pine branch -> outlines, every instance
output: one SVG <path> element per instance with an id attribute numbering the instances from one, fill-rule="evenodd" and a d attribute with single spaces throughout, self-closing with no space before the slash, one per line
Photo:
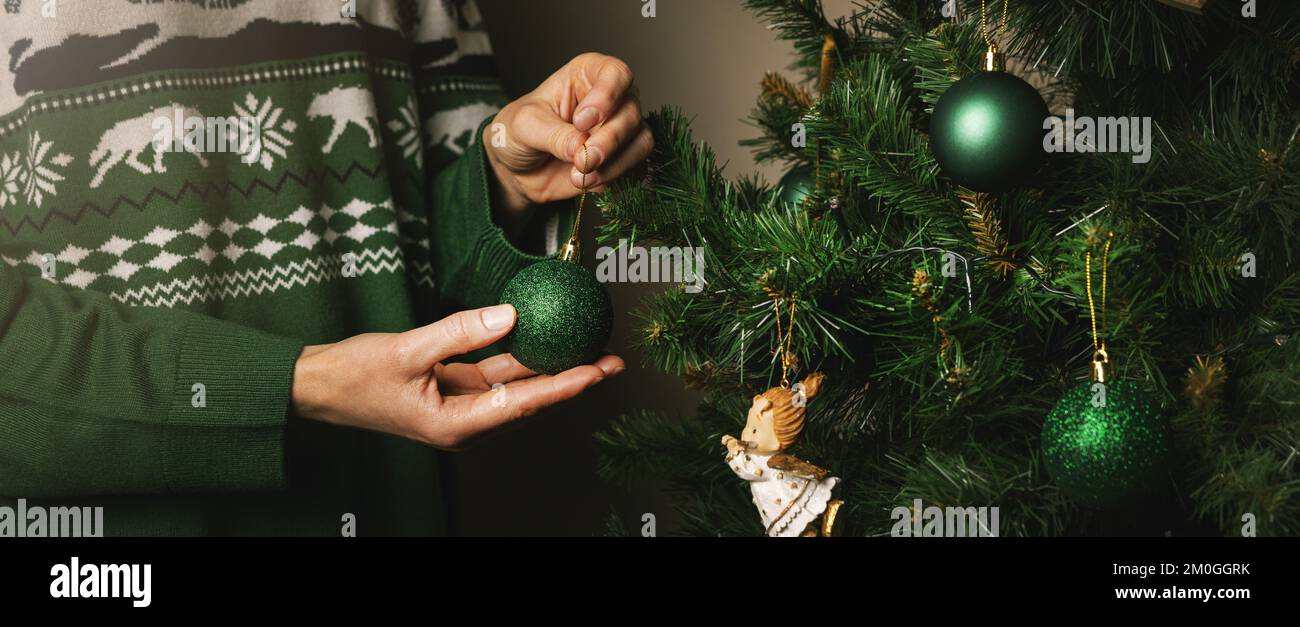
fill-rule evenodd
<path id="1" fill-rule="evenodd" d="M 987 258 L 986 262 L 993 271 L 1004 277 L 1017 269 L 1016 265 L 1008 256 L 1008 243 L 1003 235 L 1001 223 L 991 202 L 988 195 L 964 190 L 958 194 L 965 208 L 967 223 L 975 240 L 976 247 L 983 256 Z"/>
<path id="2" fill-rule="evenodd" d="M 765 75 L 762 84 L 762 92 L 760 97 L 772 101 L 776 104 L 797 110 L 806 111 L 812 107 L 814 100 L 810 93 L 804 88 L 795 85 L 776 72 L 770 72 Z"/>
<path id="3" fill-rule="evenodd" d="M 795 83 L 770 74 L 752 119 L 762 136 L 748 142 L 759 158 L 823 166 L 808 209 L 780 204 L 773 187 L 753 177 L 728 182 L 680 112 L 665 110 L 651 119 L 658 143 L 645 181 L 622 182 L 600 202 L 609 219 L 600 236 L 706 248 L 708 287 L 697 295 L 672 289 L 648 301 L 642 314 L 646 358 L 654 367 L 681 375 L 707 394 L 695 417 L 678 421 L 634 413 L 601 437 L 602 475 L 625 482 L 650 474 L 666 480 L 689 535 L 761 535 L 747 488 L 720 461 L 719 436 L 738 430 L 753 394 L 776 384 L 780 367 L 773 298 L 798 298 L 794 346 L 802 367 L 827 372 L 827 387 L 811 406 L 798 455 L 839 475 L 849 535 L 888 534 L 891 510 L 918 497 L 929 503 L 1002 507 L 1005 536 L 1115 532 L 1107 514 L 1082 510 L 1058 494 L 1037 456 L 1041 422 L 1065 388 L 1087 379 L 1092 348 L 1084 255 L 1114 232 L 1109 293 L 1098 329 L 1110 352 L 1116 378 L 1135 382 L 1160 402 L 1183 461 L 1172 479 L 1181 497 L 1162 505 L 1168 515 L 1238 533 L 1243 511 L 1258 515 L 1261 534 L 1300 534 L 1300 411 L 1300 262 L 1295 243 L 1300 224 L 1300 85 L 1297 81 L 1300 3 L 1270 3 L 1267 20 L 1233 21 L 1216 2 L 1200 17 L 1152 2 L 1051 0 L 1013 3 L 1011 53 L 1028 65 L 1060 76 L 1043 90 L 1055 104 L 1088 115 L 1152 115 L 1151 162 L 1137 165 L 1124 153 L 1060 154 L 1023 189 L 997 196 L 995 205 L 956 187 L 939 173 L 927 143 L 929 109 L 953 83 L 976 69 L 985 45 L 978 31 L 978 2 L 965 0 L 963 21 L 945 20 L 937 3 L 879 0 L 830 25 L 814 0 L 749 0 L 746 4 L 794 46 L 808 80 L 819 78 L 828 34 L 834 44 L 834 79 L 817 99 Z M 854 227 L 847 242 L 825 214 L 833 197 Z M 805 124 L 810 148 L 796 150 L 788 139 L 796 121 Z M 1256 277 L 1241 277 L 1242 254 L 1256 257 Z M 942 271 L 949 254 L 962 261 L 955 277 Z"/>
<path id="4" fill-rule="evenodd" d="M 813 106 L 815 98 L 803 87 L 796 85 L 776 72 L 770 72 L 763 78 L 760 98 L 748 121 L 764 133 L 758 138 L 742 140 L 741 145 L 754 149 L 756 162 L 763 163 L 779 160 L 794 161 L 809 158 L 809 151 L 795 147 L 792 141 L 794 125 L 800 122 Z"/>

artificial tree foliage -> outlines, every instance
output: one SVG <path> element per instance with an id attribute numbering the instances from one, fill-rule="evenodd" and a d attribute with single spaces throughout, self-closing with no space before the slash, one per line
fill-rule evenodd
<path id="1" fill-rule="evenodd" d="M 892 510 L 917 498 L 938 506 L 1000 506 L 1001 535 L 1240 534 L 1245 513 L 1255 516 L 1259 535 L 1300 535 L 1300 94 L 1300 2 L 1259 2 L 1256 17 L 1245 17 L 1235 1 L 1210 1 L 1199 14 L 1152 0 L 1010 0 L 1004 47 L 1011 70 L 1037 86 L 1055 114 L 1152 117 L 1151 161 L 1133 164 L 1131 153 L 1057 153 L 1027 185 L 998 195 L 975 194 L 944 178 L 929 149 L 928 117 L 947 87 L 981 69 L 980 2 L 958 2 L 958 17 L 945 17 L 941 1 L 863 0 L 851 16 L 830 21 L 816 0 L 745 0 L 745 4 L 798 54 L 790 76 L 754 71 L 764 90 L 750 117 L 758 136 L 746 142 L 760 161 L 816 169 L 817 190 L 803 206 L 780 202 L 777 186 L 754 177 L 724 175 L 710 148 L 695 140 L 685 115 L 667 108 L 653 117 L 657 146 L 644 179 L 624 183 L 601 199 L 604 240 L 703 247 L 707 287 L 699 294 L 670 289 L 644 304 L 641 341 L 649 362 L 707 393 L 694 416 L 659 415 L 631 409 L 598 436 L 602 474 L 624 484 L 651 477 L 668 487 L 685 535 L 762 535 L 747 489 L 724 464 L 720 435 L 737 432 L 753 395 L 780 382 L 774 297 L 798 299 L 793 346 L 802 372 L 821 370 L 829 377 L 811 409 L 797 454 L 838 475 L 845 535 L 889 535 Z M 1074 501 L 1060 491 L 1045 467 L 1039 441 L 1046 416 L 1067 389 L 1089 378 L 1092 350 L 1085 282 L 1085 253 L 1098 253 L 1111 232 L 1109 299 L 1103 325 L 1114 377 L 1137 385 L 1156 405 L 1170 432 L 1172 462 L 1143 502 L 1102 509 Z M 807 129 L 804 145 L 790 141 L 795 122 Z"/>

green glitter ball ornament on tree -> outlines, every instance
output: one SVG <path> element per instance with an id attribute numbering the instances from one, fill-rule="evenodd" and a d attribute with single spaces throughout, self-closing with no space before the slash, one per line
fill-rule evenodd
<path id="1" fill-rule="evenodd" d="M 985 71 L 963 78 L 948 89 L 935 104 L 929 128 L 931 150 L 942 172 L 959 185 L 978 192 L 994 193 L 1026 185 L 1044 162 L 1046 154 L 1043 147 L 1044 121 L 1050 113 L 1043 99 L 1033 87 L 1016 76 L 1001 71 Z"/>
<path id="2" fill-rule="evenodd" d="M 538 373 L 555 374 L 580 365 L 591 363 L 602 355 L 611 335 L 613 316 L 612 306 L 606 290 L 588 270 L 574 262 L 552 259 L 529 265 L 510 280 L 502 294 L 502 302 L 513 305 L 517 312 L 517 322 L 508 339 L 511 352 L 520 363 Z"/>
<path id="3" fill-rule="evenodd" d="M 1091 382 L 1079 384 L 1068 391 L 1049 414 L 1043 426 L 1041 443 L 1046 465 L 1061 492 L 1082 505 L 1093 507 L 1108 507 L 1125 503 L 1149 491 L 1166 471 L 1169 456 L 1165 423 L 1152 402 L 1131 382 L 1118 381 L 1104 383 L 1104 393 Z"/>

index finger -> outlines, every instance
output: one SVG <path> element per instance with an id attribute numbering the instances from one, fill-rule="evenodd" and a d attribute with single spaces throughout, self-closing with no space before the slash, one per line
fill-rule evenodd
<path id="1" fill-rule="evenodd" d="M 587 132 L 610 118 L 621 101 L 633 85 L 634 77 L 632 70 L 626 63 L 614 57 L 592 53 L 581 58 L 581 72 L 590 84 L 590 89 L 581 99 L 574 111 L 573 125 L 578 131 Z"/>
<path id="2" fill-rule="evenodd" d="M 461 423 L 457 428 L 469 438 L 473 438 L 525 417 L 530 416 L 546 408 L 573 398 L 605 379 L 604 371 L 595 366 L 588 365 L 579 367 L 551 376 L 544 375 L 508 384 L 503 388 L 479 394 L 446 397 L 444 401 L 451 412 Z"/>

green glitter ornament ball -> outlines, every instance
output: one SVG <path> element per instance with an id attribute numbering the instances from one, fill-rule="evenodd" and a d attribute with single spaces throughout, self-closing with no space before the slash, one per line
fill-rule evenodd
<path id="1" fill-rule="evenodd" d="M 554 259 L 536 263 L 520 271 L 506 286 L 502 294 L 502 302 L 514 305 L 518 316 L 515 327 L 508 338 L 511 352 L 520 363 L 538 373 L 555 374 L 577 366 L 594 362 L 603 352 L 610 338 L 613 320 L 612 306 L 606 290 L 588 270 L 574 263 Z"/>
<path id="2" fill-rule="evenodd" d="M 1036 90 L 1020 78 L 1004 72 L 980 72 L 959 80 L 943 94 L 935 105 L 929 128 L 932 152 L 943 173 L 960 185 L 978 192 L 998 192 L 1027 184 L 1045 161 L 1046 154 L 1043 147 L 1044 121 L 1050 114 L 1045 102 Z"/>
<path id="3" fill-rule="evenodd" d="M 1082 383 L 1069 390 L 1049 414 L 1043 426 L 1041 442 L 1047 468 L 1061 491 L 1080 504 L 1093 507 L 1108 507 L 1121 504 L 1145 493 L 1157 483 L 1167 467 L 1169 453 L 1164 422 L 1157 410 L 1135 384 L 1116 380 L 1105 384 L 1105 403 L 1099 407 L 1094 405 L 1093 382 Z"/>
<path id="4" fill-rule="evenodd" d="M 807 166 L 799 166 L 784 174 L 778 185 L 780 189 L 780 200 L 787 205 L 802 206 L 807 199 L 816 192 L 816 174 L 814 168 Z"/>

